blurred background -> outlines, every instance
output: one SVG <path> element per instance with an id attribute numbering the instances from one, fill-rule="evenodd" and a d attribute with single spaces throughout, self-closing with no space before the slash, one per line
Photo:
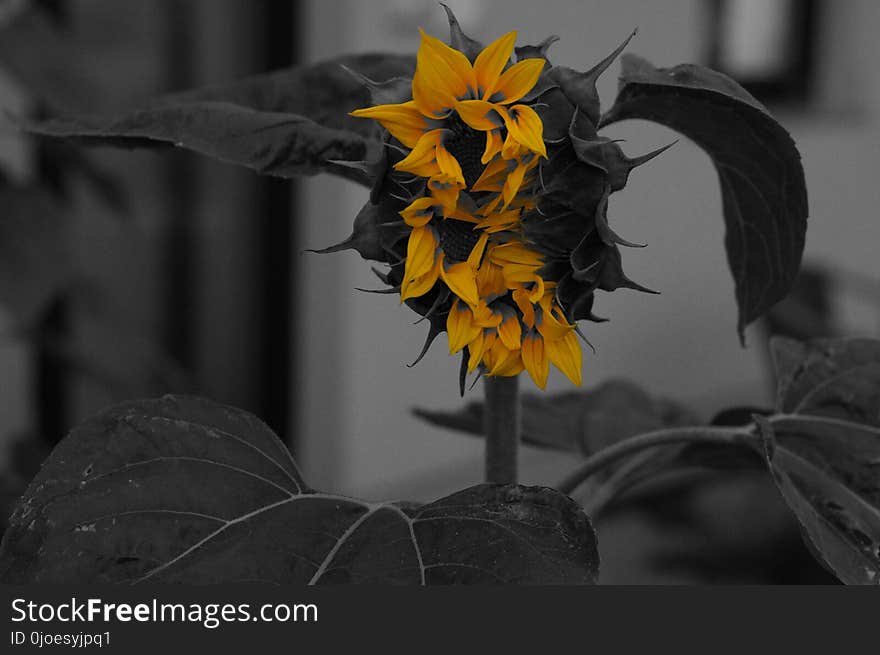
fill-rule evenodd
<path id="1" fill-rule="evenodd" d="M 382 51 L 415 52 L 420 26 L 436 36 L 447 34 L 446 16 L 434 0 L 250 0 L 160 0 L 144 3 L 105 0 L 3 1 L 0 8 L 0 177 L 8 192 L 0 209 L 0 241 L 16 220 L 33 227 L 0 244 L 0 273 L 26 271 L 35 284 L 0 284 L 0 464 L 6 497 L 16 498 L 51 446 L 79 421 L 114 401 L 175 391 L 198 393 L 257 413 L 289 444 L 313 486 L 371 498 L 431 499 L 482 479 L 481 442 L 470 437 L 427 425 L 411 415 L 412 408 L 453 409 L 464 404 L 458 393 L 458 359 L 448 357 L 442 338 L 417 367 L 407 368 L 421 349 L 425 328 L 394 297 L 358 293 L 355 287 L 376 288 L 369 265 L 353 253 L 322 256 L 303 252 L 342 240 L 368 191 L 338 178 L 280 181 L 176 151 L 77 150 L 23 135 L 9 118 L 72 112 L 115 112 L 135 107 L 153 96 L 352 52 Z M 742 82 L 791 131 L 803 155 L 811 206 L 804 274 L 796 291 L 767 321 L 748 330 L 745 350 L 737 340 L 733 285 L 723 250 L 724 231 L 717 177 L 706 155 L 686 140 L 632 175 L 628 189 L 612 198 L 609 215 L 617 233 L 649 247 L 623 253 L 628 276 L 662 293 L 658 297 L 626 291 L 599 296 L 594 311 L 612 321 L 582 326 L 597 352 L 585 354 L 585 388 L 618 378 L 637 380 L 647 391 L 676 400 L 707 421 L 723 407 L 773 405 L 765 339 L 771 331 L 801 336 L 880 334 L 879 188 L 875 172 L 880 150 L 879 4 L 873 0 L 541 0 L 449 0 L 467 34 L 486 42 L 517 29 L 520 43 L 537 43 L 553 33 L 562 37 L 550 50 L 551 60 L 584 71 L 615 48 L 637 26 L 640 31 L 628 49 L 663 67 L 690 61 L 719 68 Z M 673 534 L 621 515 L 601 526 L 606 582 L 676 582 L 697 580 L 697 573 L 674 567 L 675 554 L 687 548 L 710 549 L 716 534 Z M 605 130 L 633 156 L 667 144 L 678 136 L 653 124 L 628 121 Z M 573 456 L 527 449 L 522 454 L 523 482 L 551 485 L 577 462 Z M 755 515 L 778 527 L 764 488 L 736 505 L 741 513 L 712 529 L 730 542 Z M 616 63 L 601 81 L 599 92 L 609 105 L 616 90 Z M 643 556 L 652 548 L 671 552 L 664 569 Z M 800 563 L 800 546 L 780 550 L 783 561 Z M 795 578 L 821 581 L 823 573 L 805 567 Z M 567 381 L 551 374 L 550 390 L 567 390 Z"/>

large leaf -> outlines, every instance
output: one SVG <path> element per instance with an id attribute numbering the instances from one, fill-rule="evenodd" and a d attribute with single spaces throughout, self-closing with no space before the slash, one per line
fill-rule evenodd
<path id="1" fill-rule="evenodd" d="M 105 411 L 78 427 L 58 446 L 29 487 L 15 512 L 0 553 L 0 578 L 5 582 L 158 582 L 203 583 L 245 581 L 290 584 L 365 583 L 426 584 L 471 583 L 594 583 L 597 575 L 597 546 L 590 522 L 573 501 L 551 489 L 481 484 L 426 505 L 362 501 L 343 496 L 316 492 L 307 486 L 286 449 L 270 430 L 251 414 L 196 398 L 168 396 L 162 399 L 127 403 Z"/>
<path id="2" fill-rule="evenodd" d="M 742 339 L 744 328 L 787 294 L 797 274 L 804 245 L 808 209 L 804 175 L 798 150 L 786 130 L 778 124 L 762 105 L 731 79 L 717 72 L 696 65 L 681 65 L 668 69 L 658 69 L 639 57 L 625 55 L 623 61 L 619 93 L 614 105 L 602 119 L 602 126 L 625 119 L 647 119 L 669 127 L 689 137 L 709 154 L 717 170 L 721 185 L 728 260 L 735 282 L 739 311 L 738 330 Z"/>
<path id="3" fill-rule="evenodd" d="M 589 455 L 606 446 L 650 430 L 697 423 L 697 419 L 684 408 L 666 399 L 653 397 L 633 383 L 623 380 L 610 380 L 588 391 L 573 391 L 555 394 L 523 394 L 522 399 L 522 424 L 523 440 L 531 445 Z M 430 423 L 479 436 L 483 435 L 483 403 L 478 401 L 470 403 L 460 410 L 445 411 L 439 410 L 415 409 L 414 413 Z"/>
<path id="4" fill-rule="evenodd" d="M 778 414 L 767 420 L 758 420 L 765 441 L 768 461 L 778 487 L 801 523 L 804 533 L 822 561 L 844 582 L 850 584 L 880 584 L 880 342 L 866 339 L 819 340 L 806 344 L 774 339 L 773 348 L 779 381 Z"/>
<path id="5" fill-rule="evenodd" d="M 70 250 L 68 216 L 52 199 L 47 189 L 1 187 L 0 192 L 0 282 L 0 306 L 9 311 L 20 326 L 29 326 L 40 316 L 50 302 L 69 285 L 73 269 Z"/>
<path id="6" fill-rule="evenodd" d="M 119 116 L 79 116 L 61 117 L 28 125 L 30 130 L 40 135 L 77 139 L 86 143 L 125 146 L 174 145 L 254 170 L 261 174 L 285 177 L 330 172 L 367 184 L 367 175 L 359 169 L 338 165 L 334 161 L 357 161 L 375 158 L 380 144 L 372 121 L 359 121 L 347 115 L 351 110 L 371 104 L 370 89 L 342 66 L 379 81 L 412 73 L 415 64 L 411 57 L 373 54 L 345 57 L 317 64 L 269 73 L 226 85 L 173 94 L 157 99 L 147 107 Z"/>

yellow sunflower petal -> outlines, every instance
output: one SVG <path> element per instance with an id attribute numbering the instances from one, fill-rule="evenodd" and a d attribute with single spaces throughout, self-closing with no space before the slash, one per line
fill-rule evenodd
<path id="1" fill-rule="evenodd" d="M 530 150 L 547 158 L 546 146 L 543 140 L 543 124 L 540 118 L 532 108 L 526 105 L 516 105 L 508 110 L 508 119 L 506 123 L 510 137 Z"/>
<path id="2" fill-rule="evenodd" d="M 437 175 L 430 178 L 428 182 L 428 187 L 437 204 L 443 208 L 444 216 L 448 216 L 457 213 L 457 205 L 460 192 L 464 185 L 454 182 L 446 180 L 444 176 Z"/>
<path id="3" fill-rule="evenodd" d="M 555 302 L 553 292 L 548 292 L 540 299 L 539 304 L 542 310 L 540 316 L 537 321 L 537 328 L 544 338 L 548 340 L 556 340 L 564 338 L 566 335 L 573 331 L 574 325 L 569 324 L 565 319 L 562 310 Z"/>
<path id="4" fill-rule="evenodd" d="M 522 319 L 527 328 L 534 328 L 536 316 L 533 303 L 528 299 L 528 292 L 524 289 L 515 289 L 512 294 L 513 299 L 517 305 L 522 315 Z"/>
<path id="5" fill-rule="evenodd" d="M 429 177 L 439 172 L 439 166 L 437 162 L 437 148 L 442 136 L 442 130 L 438 129 L 424 133 L 408 155 L 394 165 L 394 169 L 422 177 Z"/>
<path id="6" fill-rule="evenodd" d="M 532 330 L 522 341 L 521 355 L 524 366 L 532 379 L 539 388 L 545 389 L 549 370 L 549 360 L 545 351 L 543 338 Z"/>
<path id="7" fill-rule="evenodd" d="M 569 330 L 564 338 L 554 341 L 545 341 L 545 348 L 550 361 L 578 387 L 582 382 L 582 354 L 575 330 Z"/>
<path id="8" fill-rule="evenodd" d="M 401 286 L 401 303 L 410 298 L 415 298 L 423 296 L 431 290 L 437 282 L 439 275 L 439 267 L 436 263 L 425 274 L 403 282 Z"/>
<path id="9" fill-rule="evenodd" d="M 495 159 L 486 166 L 480 176 L 470 189 L 473 191 L 500 191 L 503 186 L 503 182 L 507 175 L 509 170 L 509 162 L 499 159 Z"/>
<path id="10" fill-rule="evenodd" d="M 497 364 L 493 369 L 492 375 L 500 377 L 512 377 L 518 375 L 525 369 L 521 357 L 521 352 L 517 350 L 510 352 L 506 360 Z"/>
<path id="11" fill-rule="evenodd" d="M 477 338 L 478 334 L 482 332 L 482 328 L 476 324 L 472 311 L 468 306 L 456 299 L 451 308 L 447 320 L 447 327 L 449 347 L 450 354 L 457 353 Z"/>
<path id="12" fill-rule="evenodd" d="M 482 300 L 479 305 L 473 311 L 474 319 L 475 323 L 484 328 L 496 328 L 501 324 L 503 317 L 501 314 L 494 311 Z"/>
<path id="13" fill-rule="evenodd" d="M 473 67 L 480 97 L 487 98 L 491 96 L 505 66 L 509 63 L 516 39 L 517 33 L 513 31 L 502 36 L 493 42 L 480 52 L 475 61 Z"/>
<path id="14" fill-rule="evenodd" d="M 492 260 L 502 265 L 507 263 L 537 266 L 543 265 L 543 259 L 539 253 L 530 249 L 523 244 L 515 241 L 497 245 L 492 251 Z"/>
<path id="15" fill-rule="evenodd" d="M 468 257 L 467 262 L 474 270 L 478 269 L 483 258 L 488 241 L 489 235 L 487 232 L 483 231 L 477 241 Z"/>
<path id="16" fill-rule="evenodd" d="M 413 96 L 416 106 L 425 116 L 438 117 L 445 117 L 454 106 L 457 100 L 476 96 L 476 80 L 472 66 L 464 54 L 450 47 L 438 39 L 427 34 L 420 29 L 422 39 L 417 55 L 417 65 L 413 83 Z"/>
<path id="17" fill-rule="evenodd" d="M 500 130 L 491 130 L 486 132 L 486 146 L 483 154 L 481 158 L 481 163 L 485 165 L 491 161 L 499 152 L 501 152 L 503 143 Z"/>
<path id="18" fill-rule="evenodd" d="M 482 265 L 479 269 L 476 277 L 479 295 L 482 299 L 490 300 L 504 294 L 507 290 L 504 280 L 502 268 L 490 261 L 484 261 Z"/>
<path id="19" fill-rule="evenodd" d="M 497 329 L 498 335 L 500 339 L 509 350 L 517 350 L 521 348 L 522 336 L 521 324 L 519 318 L 513 312 L 504 319 Z"/>
<path id="20" fill-rule="evenodd" d="M 485 330 L 481 329 L 476 337 L 472 342 L 468 344 L 468 352 L 469 356 L 468 365 L 468 371 L 473 372 L 482 360 L 486 341 L 485 336 Z"/>
<path id="21" fill-rule="evenodd" d="M 538 58 L 531 58 L 520 61 L 509 68 L 500 76 L 491 96 L 485 98 L 491 101 L 506 104 L 515 102 L 527 94 L 536 84 L 544 68 L 545 60 Z"/>
<path id="22" fill-rule="evenodd" d="M 437 249 L 439 245 L 439 241 L 433 229 L 429 227 L 417 227 L 412 230 L 407 245 L 407 254 L 402 289 L 406 287 L 408 283 L 427 274 L 434 268 Z M 416 297 L 411 295 L 407 297 Z"/>
<path id="23" fill-rule="evenodd" d="M 465 184 L 463 173 L 460 165 L 456 158 L 440 143 L 436 148 L 436 160 L 441 172 L 448 180 L 457 184 L 463 188 Z"/>
<path id="24" fill-rule="evenodd" d="M 526 171 L 524 165 L 518 164 L 511 173 L 507 176 L 502 189 L 502 195 L 504 203 L 501 209 L 502 211 L 511 204 L 519 191 L 523 183 Z"/>
<path id="25" fill-rule="evenodd" d="M 429 196 L 417 198 L 408 207 L 399 212 L 406 224 L 412 227 L 423 227 L 433 218 L 435 202 L 433 198 Z"/>
<path id="26" fill-rule="evenodd" d="M 428 129 L 428 124 L 424 117 L 418 109 L 414 101 L 410 101 L 400 104 L 380 105 L 372 107 L 359 109 L 351 112 L 352 117 L 369 118 L 376 120 L 396 138 L 408 148 L 414 148 L 422 136 Z"/>
<path id="27" fill-rule="evenodd" d="M 474 269 L 466 262 L 459 262 L 449 266 L 444 262 L 442 262 L 439 271 L 441 279 L 445 282 L 452 292 L 470 306 L 475 307 L 479 304 L 479 296 L 476 284 L 475 273 Z"/>
<path id="28" fill-rule="evenodd" d="M 500 110 L 504 110 L 501 106 L 490 103 L 483 100 L 464 100 L 456 103 L 455 108 L 460 118 L 469 126 L 475 130 L 482 131 L 490 131 L 495 130 L 505 125 L 505 117 Z"/>

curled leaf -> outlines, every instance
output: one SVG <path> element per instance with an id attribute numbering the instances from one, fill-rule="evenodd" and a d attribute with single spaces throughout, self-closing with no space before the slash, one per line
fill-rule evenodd
<path id="1" fill-rule="evenodd" d="M 744 328 L 788 293 L 798 272 L 804 245 L 808 211 L 804 174 L 797 148 L 786 130 L 774 120 L 762 105 L 730 78 L 709 69 L 693 65 L 681 65 L 668 69 L 657 69 L 639 57 L 624 55 L 618 98 L 599 124 L 603 126 L 622 120 L 638 118 L 654 121 L 678 131 L 691 139 L 708 153 L 716 167 L 721 185 L 728 261 L 734 278 L 739 312 L 738 331 L 742 340 Z"/>

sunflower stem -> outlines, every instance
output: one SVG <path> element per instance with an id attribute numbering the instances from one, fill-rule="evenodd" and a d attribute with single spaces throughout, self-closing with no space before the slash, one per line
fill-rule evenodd
<path id="1" fill-rule="evenodd" d="M 484 381 L 485 395 L 484 433 L 486 437 L 485 458 L 485 479 L 487 483 L 508 484 L 516 484 L 518 477 L 517 455 L 520 438 L 520 408 L 518 376 L 506 377 L 486 377 Z"/>

